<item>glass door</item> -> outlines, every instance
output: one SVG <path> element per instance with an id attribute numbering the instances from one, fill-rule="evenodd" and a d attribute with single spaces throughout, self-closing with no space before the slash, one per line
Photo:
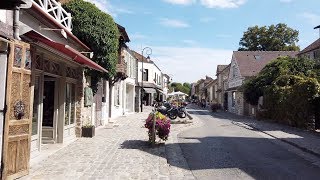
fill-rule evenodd
<path id="1" fill-rule="evenodd" d="M 75 109 L 76 111 L 75 104 L 75 85 L 71 83 L 67 83 L 66 85 L 65 94 L 65 123 L 64 134 L 64 138 L 66 138 L 69 136 L 75 136 Z"/>
<path id="2" fill-rule="evenodd" d="M 57 98 L 54 97 L 57 97 L 56 90 L 57 92 L 56 85 L 57 83 L 56 78 L 45 76 L 44 82 L 43 97 L 43 102 L 42 129 L 41 134 L 42 132 L 41 140 L 42 138 L 42 143 L 46 144 L 50 144 L 55 143 L 56 137 L 56 120 L 55 120 L 57 116 L 57 101 L 56 103 Z"/>
<path id="3" fill-rule="evenodd" d="M 40 126 L 42 110 L 42 100 L 41 102 L 42 92 L 41 94 L 42 86 L 41 79 L 40 75 L 35 75 L 34 80 L 34 90 L 33 107 L 32 126 L 31 146 L 31 152 L 35 152 L 40 151 L 40 147 L 41 143 L 40 141 L 41 139 L 40 130 Z"/>

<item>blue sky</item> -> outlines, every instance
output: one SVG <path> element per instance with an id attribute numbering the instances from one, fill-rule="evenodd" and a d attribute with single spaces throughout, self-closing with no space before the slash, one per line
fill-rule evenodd
<path id="1" fill-rule="evenodd" d="M 302 49 L 319 37 L 318 31 L 312 28 L 320 24 L 320 11 L 316 11 L 320 8 L 320 0 L 212 0 L 88 0 L 96 5 L 104 11 L 112 15 L 115 21 L 125 27 L 131 40 L 129 47 L 134 50 L 141 52 L 142 47 L 149 46 L 153 51 L 151 57 L 162 70 L 163 72 L 172 76 L 174 81 L 183 82 L 193 82 L 208 75 L 214 78 L 217 64 L 226 64 L 230 63 L 232 51 L 237 50 L 240 39 L 248 27 L 256 25 L 262 26 L 280 23 L 284 23 L 300 32 L 298 45 Z"/>

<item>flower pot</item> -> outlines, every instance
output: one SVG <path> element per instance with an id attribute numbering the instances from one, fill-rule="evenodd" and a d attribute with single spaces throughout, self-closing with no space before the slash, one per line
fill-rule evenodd
<path id="1" fill-rule="evenodd" d="M 82 137 L 90 137 L 91 138 L 95 136 L 95 126 L 90 126 L 92 127 L 82 127 Z"/>

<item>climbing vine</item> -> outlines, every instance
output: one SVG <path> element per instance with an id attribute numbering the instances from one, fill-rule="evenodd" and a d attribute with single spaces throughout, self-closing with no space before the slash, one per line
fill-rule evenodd
<path id="1" fill-rule="evenodd" d="M 112 79 L 116 72 L 116 66 L 118 58 L 119 32 L 116 24 L 113 19 L 110 15 L 105 13 L 99 9 L 92 3 L 81 0 L 73 0 L 63 5 L 66 11 L 71 13 L 72 15 L 73 28 L 72 32 L 94 52 L 93 61 L 97 63 L 101 66 L 109 71 L 108 73 L 104 73 L 93 70 L 87 69 L 85 74 L 91 76 L 91 86 L 94 92 L 98 91 L 97 90 L 97 85 L 101 78 L 108 79 Z"/>
<path id="2" fill-rule="evenodd" d="M 299 58 L 281 57 L 268 64 L 258 75 L 258 76 L 246 81 L 246 82 L 243 86 L 245 100 L 251 104 L 257 105 L 259 97 L 263 96 L 264 98 L 263 108 L 265 111 L 260 115 L 264 118 L 271 119 L 298 127 L 309 127 L 313 123 L 316 111 L 319 101 L 320 90 L 318 65 L 317 61 L 304 58 Z"/>

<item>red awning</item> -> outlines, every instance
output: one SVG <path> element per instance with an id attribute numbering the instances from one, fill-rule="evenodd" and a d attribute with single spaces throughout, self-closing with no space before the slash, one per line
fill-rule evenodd
<path id="1" fill-rule="evenodd" d="M 80 53 L 80 52 L 67 45 L 62 44 L 51 40 L 45 37 L 40 34 L 33 31 L 26 33 L 25 35 L 30 38 L 35 39 L 57 50 L 70 57 L 75 61 L 88 67 L 102 72 L 108 72 L 108 71 L 99 65 Z"/>

